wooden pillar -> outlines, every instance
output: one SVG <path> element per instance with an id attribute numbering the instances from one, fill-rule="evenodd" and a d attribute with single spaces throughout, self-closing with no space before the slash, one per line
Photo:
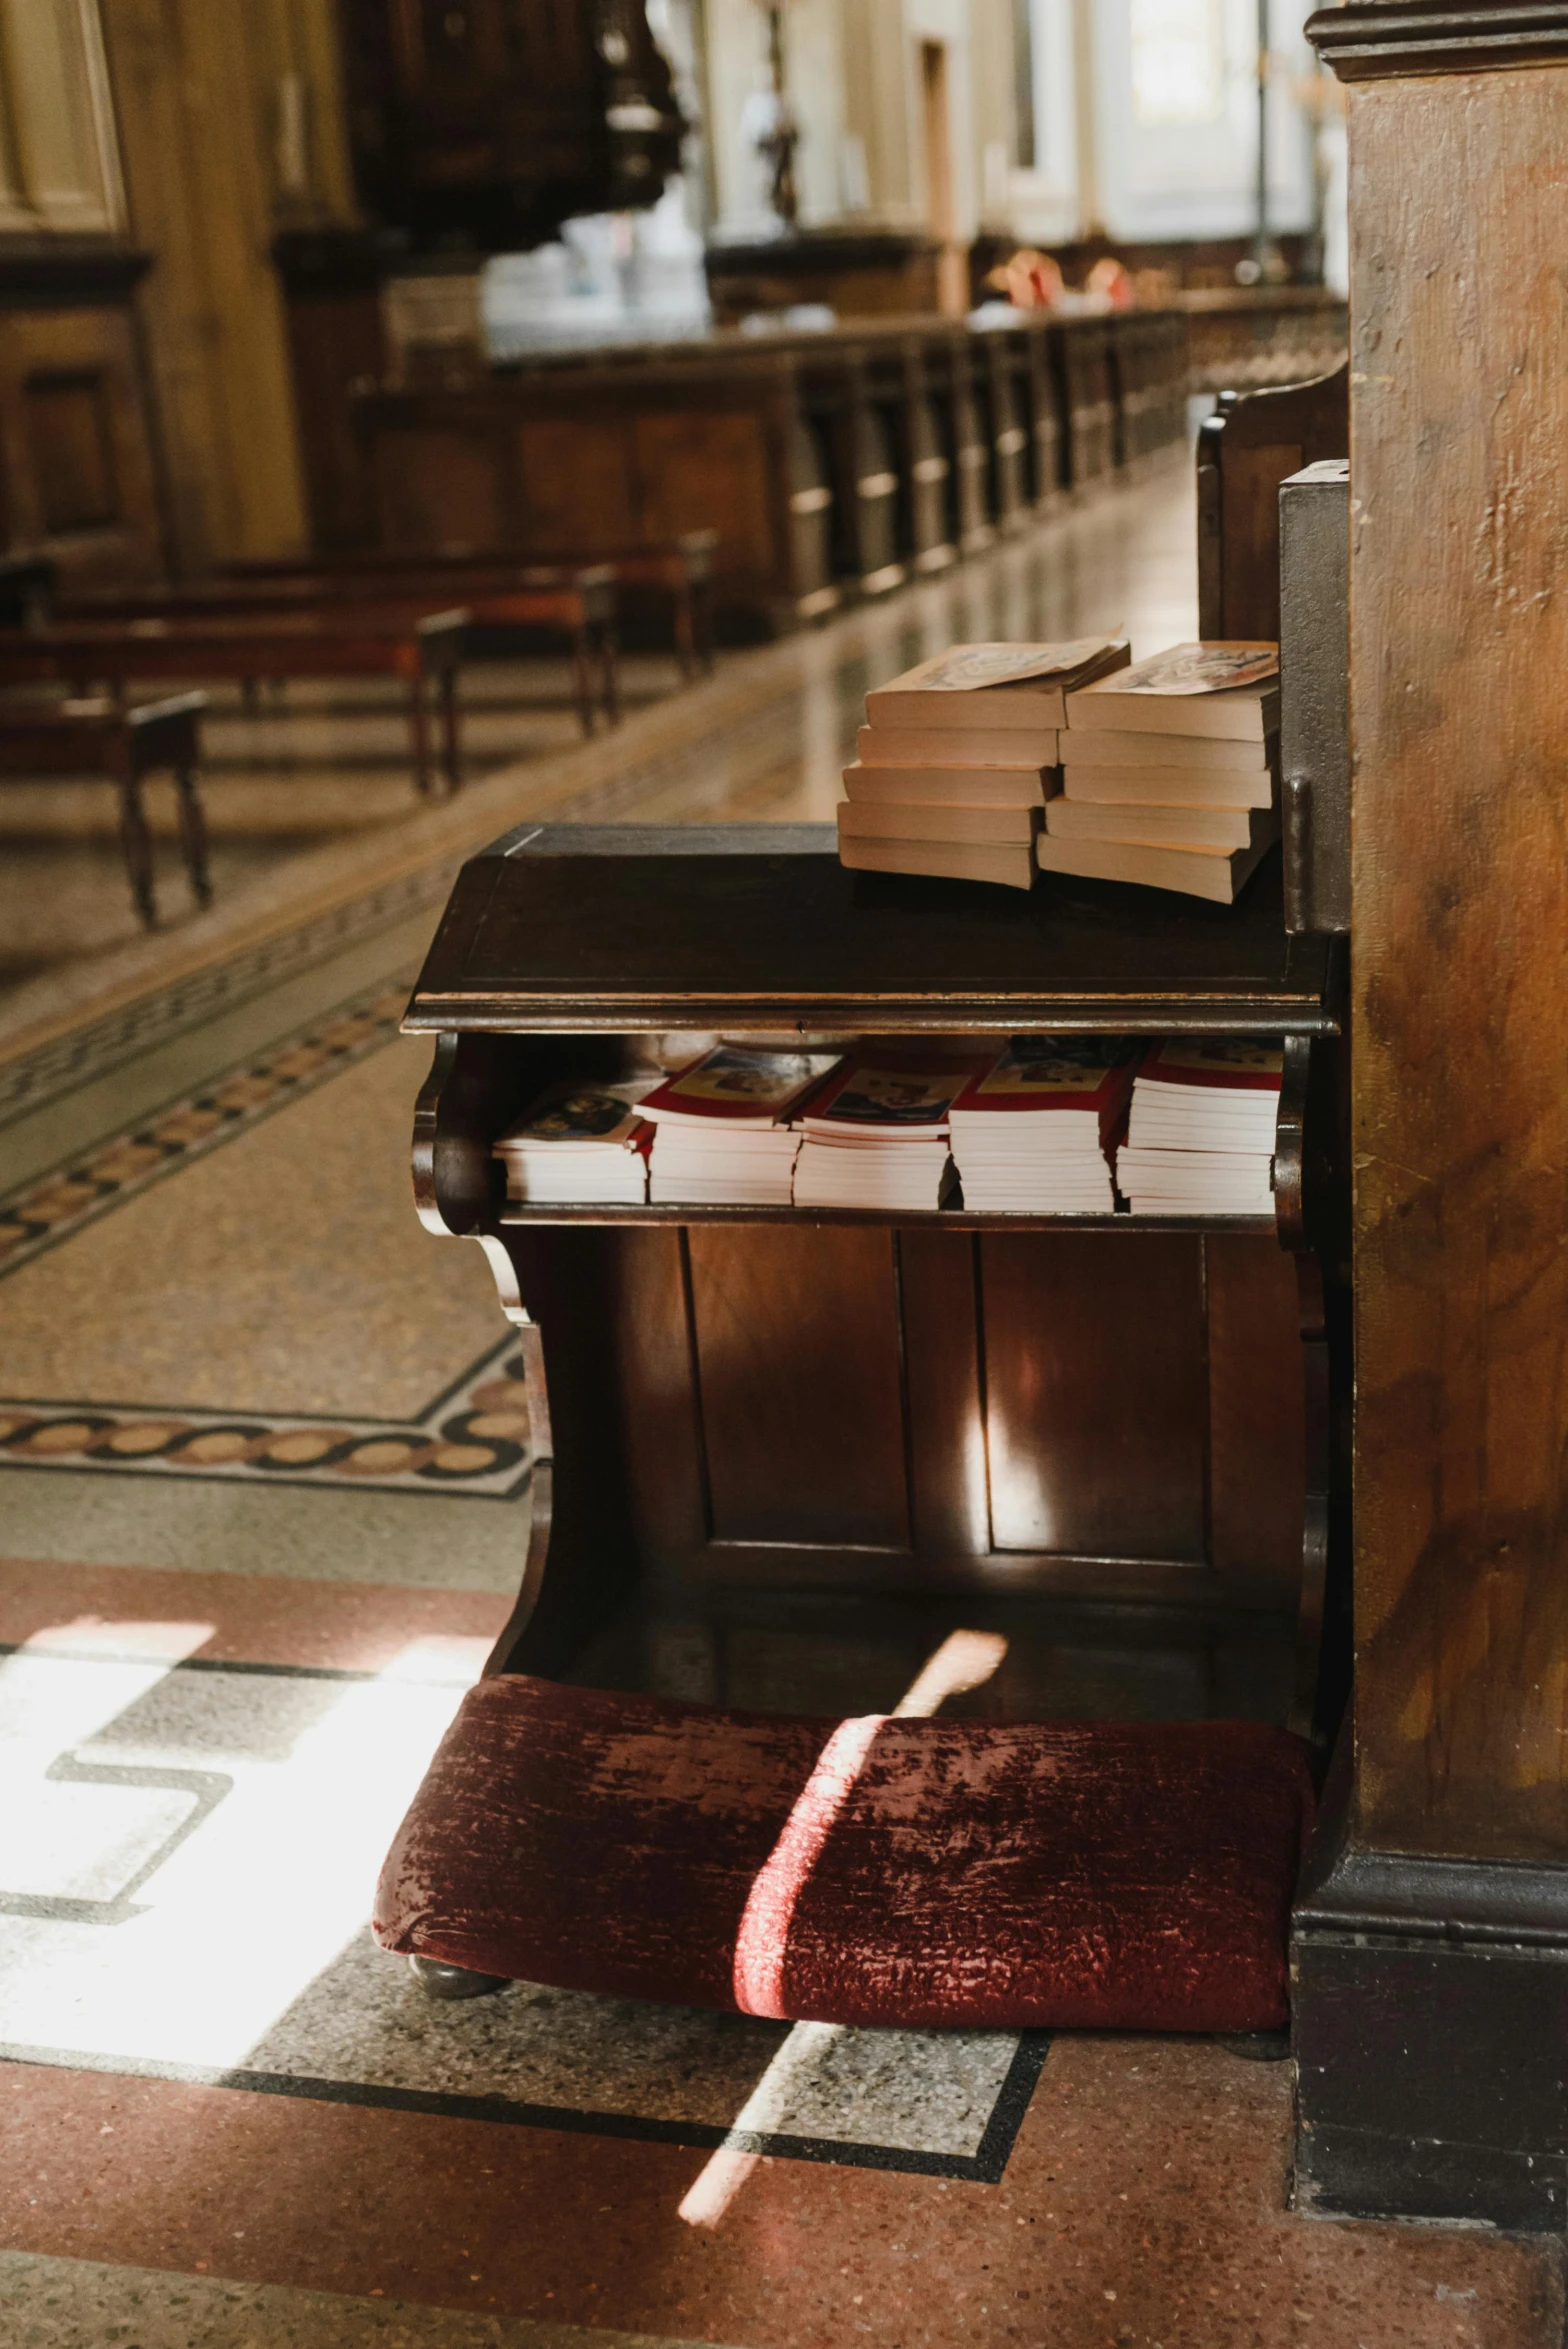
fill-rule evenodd
<path id="1" fill-rule="evenodd" d="M 1335 1821 L 1308 1873 L 1298 1911 L 1299 2193 L 1322 2206 L 1562 2228 L 1568 2179 L 1568 1069 L 1568 465 L 1568 5 L 1389 5 L 1352 3 L 1314 16 L 1309 35 L 1348 87 L 1351 161 L 1352 1049 L 1356 1332 L 1354 1749 Z"/>
<path id="2" fill-rule="evenodd" d="M 279 138 L 278 92 L 258 76 L 252 41 L 260 29 L 254 6 L 212 5 L 212 0 L 105 0 L 103 24 L 120 134 L 132 234 L 157 257 L 142 299 L 146 342 L 160 431 L 176 565 L 192 573 L 225 558 L 286 553 L 306 541 L 305 502 L 283 307 L 270 256 Z"/>

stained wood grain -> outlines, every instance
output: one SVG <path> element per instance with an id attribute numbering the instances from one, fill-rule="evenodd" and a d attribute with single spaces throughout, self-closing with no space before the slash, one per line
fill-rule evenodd
<path id="1" fill-rule="evenodd" d="M 910 1540 L 897 1265 L 891 1231 L 770 1227 L 746 1231 L 706 1225 L 689 1234 L 691 1304 L 711 1528 L 719 1542 L 778 1542 L 907 1548 Z"/>
<path id="2" fill-rule="evenodd" d="M 1206 1548 L 1203 1244 L 1195 1238 L 1106 1235 L 1011 1238 L 987 1234 L 980 1243 L 987 1374 L 987 1433 L 994 1545 L 999 1549 L 1205 1563 Z"/>
<path id="3" fill-rule="evenodd" d="M 1514 73 L 1361 83 L 1352 88 L 1354 966 L 1353 1052 L 1358 1392 L 1355 1465 L 1360 1823 L 1369 1840 L 1415 1853 L 1568 1859 L 1568 1097 L 1562 1034 L 1568 991 L 1568 734 L 1565 730 L 1568 386 L 1568 67 Z"/>
<path id="4" fill-rule="evenodd" d="M 1302 1581 L 1305 1405 L 1296 1260 L 1271 1239 L 1215 1235 L 1205 1242 L 1207 1279 L 1211 1519 L 1211 1551 L 1215 1572 L 1245 1603 L 1256 1604 L 1268 1592 L 1284 1610 L 1295 1606 Z"/>

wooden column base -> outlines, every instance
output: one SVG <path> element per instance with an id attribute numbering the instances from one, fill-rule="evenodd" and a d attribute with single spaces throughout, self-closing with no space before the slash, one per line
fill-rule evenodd
<path id="1" fill-rule="evenodd" d="M 1568 2221 L 1568 1868 L 1423 1858 L 1361 1849 L 1341 1830 L 1321 1841 L 1302 1883 L 1293 1928 L 1294 2039 L 1299 2068 L 1296 2192 L 1299 2207 L 1350 2215 L 1481 2221 L 1511 2230 L 1561 2232 Z"/>

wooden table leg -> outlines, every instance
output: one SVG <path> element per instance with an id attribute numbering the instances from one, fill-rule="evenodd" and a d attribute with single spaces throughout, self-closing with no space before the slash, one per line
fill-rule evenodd
<path id="1" fill-rule="evenodd" d="M 120 839 L 134 904 L 144 925 L 150 929 L 156 926 L 157 916 L 153 878 L 153 851 L 141 795 L 141 779 L 129 743 L 121 748 L 117 781 L 120 804 Z"/>
<path id="2" fill-rule="evenodd" d="M 458 671 L 456 661 L 443 659 L 437 672 L 443 768 L 449 794 L 454 794 L 461 788 L 460 723 L 457 697 Z"/>
<path id="3" fill-rule="evenodd" d="M 613 727 L 619 723 L 620 715 L 618 680 L 618 639 L 614 624 L 602 622 L 599 629 L 599 649 L 604 708 L 608 725 Z"/>
<path id="4" fill-rule="evenodd" d="M 587 623 L 580 623 L 574 632 L 572 653 L 575 696 L 580 723 L 585 737 L 592 737 L 595 731 L 593 687 L 593 656 L 590 630 Z"/>
<path id="5" fill-rule="evenodd" d="M 675 589 L 675 646 L 680 675 L 683 682 L 690 683 L 696 674 L 698 665 L 696 629 L 694 606 L 694 592 L 689 580 Z"/>
<path id="6" fill-rule="evenodd" d="M 173 767 L 181 849 L 196 900 L 204 908 L 210 904 L 212 895 L 208 863 L 208 842 L 195 760 L 193 755 L 182 760 Z"/>
<path id="7" fill-rule="evenodd" d="M 431 788 L 431 769 L 429 713 L 426 695 L 427 681 L 423 662 L 415 665 L 409 678 L 409 720 L 416 789 L 423 796 L 429 796 Z"/>

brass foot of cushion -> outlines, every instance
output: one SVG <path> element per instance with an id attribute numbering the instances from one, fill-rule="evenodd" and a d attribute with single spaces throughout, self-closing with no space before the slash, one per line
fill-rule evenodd
<path id="1" fill-rule="evenodd" d="M 443 2001 L 463 2000 L 490 1995 L 508 1986 L 512 1978 L 473 1971 L 414 1954 L 409 1961 L 414 1976 L 429 1997 Z"/>

